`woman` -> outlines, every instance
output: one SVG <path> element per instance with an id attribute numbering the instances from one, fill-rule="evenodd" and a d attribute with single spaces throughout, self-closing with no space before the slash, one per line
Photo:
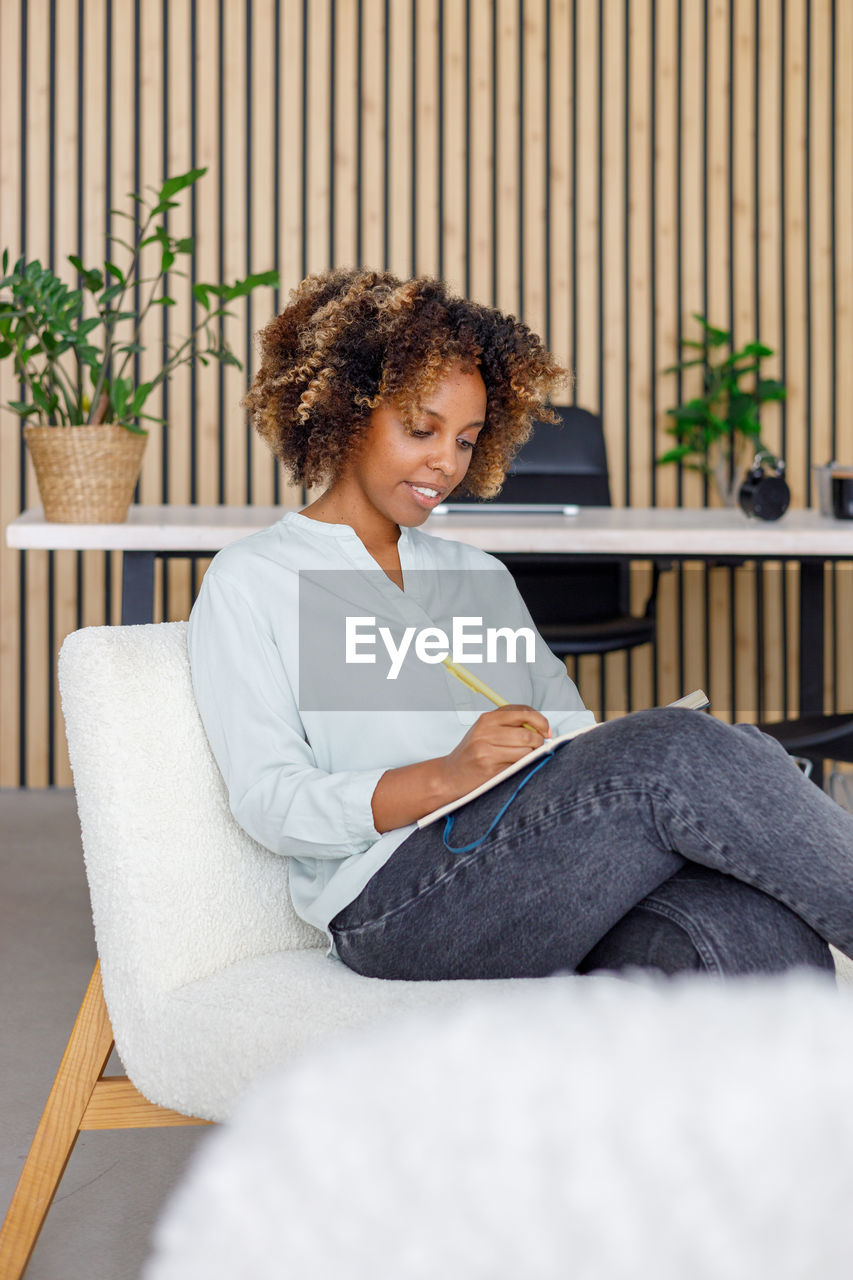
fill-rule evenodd
<path id="1" fill-rule="evenodd" d="M 504 566 L 484 552 L 418 531 L 432 508 L 452 490 L 492 497 L 535 419 L 554 421 L 546 402 L 567 377 L 535 335 L 514 318 L 450 295 L 440 280 L 403 281 L 384 272 L 339 270 L 307 278 L 261 335 L 262 362 L 245 401 L 255 426 L 297 482 L 328 486 L 315 502 L 219 553 L 207 573 L 190 619 L 189 650 L 198 707 L 239 824 L 268 849 L 289 856 L 293 905 L 304 919 L 326 932 L 335 953 L 356 972 L 383 978 L 436 979 L 526 976 L 638 965 L 669 973 L 698 969 L 725 974 L 779 970 L 803 963 L 832 970 L 828 941 L 853 955 L 853 819 L 802 776 L 780 746 L 751 726 L 731 727 L 692 710 L 650 710 L 609 722 L 557 749 L 535 773 L 521 771 L 461 807 L 452 819 L 417 828 L 416 820 L 480 785 L 553 735 L 593 723 L 562 663 L 546 649 Z M 437 662 L 435 627 L 460 618 L 495 621 L 503 635 L 535 636 L 534 650 L 514 662 L 508 642 L 499 685 L 511 704 L 493 709 Z M 418 645 L 408 685 L 390 681 L 403 628 Z M 378 635 L 385 638 L 390 666 L 383 670 Z"/>

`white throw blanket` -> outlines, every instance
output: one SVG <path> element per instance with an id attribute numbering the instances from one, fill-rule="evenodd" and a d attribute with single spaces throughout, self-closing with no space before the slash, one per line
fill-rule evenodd
<path id="1" fill-rule="evenodd" d="M 496 990 L 486 983 L 458 1008 L 396 1015 L 368 1029 L 344 1033 L 253 1088 L 227 1126 L 205 1138 L 188 1176 L 168 1206 L 143 1280 L 303 1280 L 320 1276 L 350 1280 L 783 1280 L 848 1280 L 853 1273 L 853 1106 L 853 992 L 816 973 L 800 971 L 778 978 L 604 978 L 567 984 L 543 979 L 534 989 Z"/>

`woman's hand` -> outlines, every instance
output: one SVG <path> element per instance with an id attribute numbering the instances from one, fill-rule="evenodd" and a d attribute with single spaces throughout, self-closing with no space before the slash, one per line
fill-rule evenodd
<path id="1" fill-rule="evenodd" d="M 531 707 L 519 704 L 510 704 L 482 714 L 471 727 L 453 751 L 438 760 L 445 788 L 457 798 L 488 780 L 509 764 L 518 760 L 552 736 L 548 722 L 543 715 Z"/>
<path id="2" fill-rule="evenodd" d="M 508 764 L 517 760 L 552 736 L 547 719 L 529 706 L 510 704 L 482 714 L 451 753 L 445 756 L 388 770 L 381 776 L 372 796 L 372 812 L 375 829 L 382 833 L 417 820 L 433 810 L 464 795 L 492 777 Z"/>

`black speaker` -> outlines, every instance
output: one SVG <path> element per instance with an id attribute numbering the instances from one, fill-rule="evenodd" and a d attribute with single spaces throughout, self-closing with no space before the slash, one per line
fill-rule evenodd
<path id="1" fill-rule="evenodd" d="M 740 506 L 748 516 L 766 520 L 775 520 L 781 517 L 788 508 L 790 501 L 790 490 L 784 478 L 785 461 L 760 453 L 758 453 L 739 490 L 738 498 Z M 772 465 L 772 474 L 765 469 Z"/>

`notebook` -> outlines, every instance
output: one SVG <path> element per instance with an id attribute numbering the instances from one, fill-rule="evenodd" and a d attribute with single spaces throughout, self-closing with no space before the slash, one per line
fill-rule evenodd
<path id="1" fill-rule="evenodd" d="M 417 827 L 422 828 L 452 812 L 468 802 L 487 792 L 506 778 L 525 768 L 553 750 L 561 744 L 597 728 L 599 724 L 593 724 L 576 729 L 549 740 L 522 757 L 508 765 L 498 773 L 471 791 L 424 816 L 417 820 Z M 702 690 L 696 690 L 668 705 L 672 707 L 683 707 L 691 709 L 700 710 L 709 705 L 709 699 Z"/>

